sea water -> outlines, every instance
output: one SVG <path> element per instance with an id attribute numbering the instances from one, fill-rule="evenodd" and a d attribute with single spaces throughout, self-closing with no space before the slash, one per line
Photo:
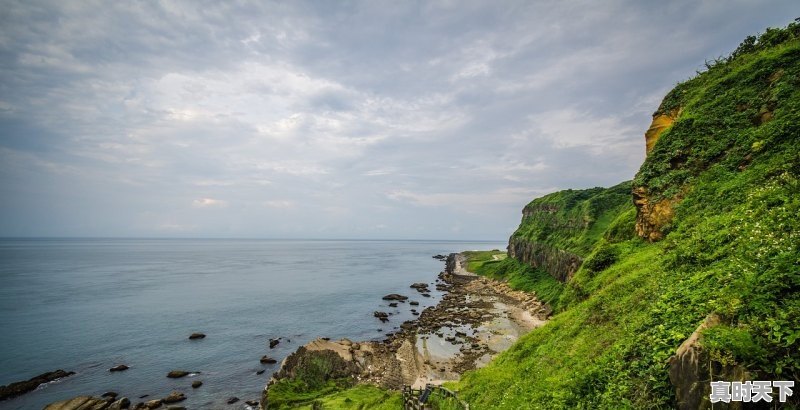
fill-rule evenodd
<path id="1" fill-rule="evenodd" d="M 397 292 L 420 302 L 419 311 L 438 302 L 442 294 L 433 288 L 429 299 L 408 286 L 415 282 L 432 283 L 445 265 L 431 256 L 472 249 L 503 249 L 503 242 L 269 240 L 197 239 L 0 239 L 0 386 L 59 368 L 77 373 L 19 397 L 0 402 L 0 409 L 40 409 L 48 403 L 81 395 L 97 395 L 113 390 L 135 402 L 165 397 L 172 391 L 183 391 L 189 398 L 180 404 L 190 408 L 242 408 L 245 400 L 260 400 L 261 392 L 278 365 L 262 365 L 258 360 L 265 354 L 280 360 L 308 341 L 320 337 L 378 340 L 412 317 L 408 303 L 391 309 L 381 296 Z M 197 375 L 179 379 L 165 378 L 170 370 L 198 371 Z M 382 323 L 372 315 L 376 309 L 393 313 L 388 323 Z M 127 371 L 111 373 L 108 369 L 120 363 L 131 367 Z M 193 331 L 207 334 L 205 340 L 187 340 Z M 273 350 L 268 347 L 269 338 L 284 338 Z M 242 401 L 229 407 L 225 401 L 234 395 Z M 189 387 L 194 380 L 204 381 L 199 389 Z"/>

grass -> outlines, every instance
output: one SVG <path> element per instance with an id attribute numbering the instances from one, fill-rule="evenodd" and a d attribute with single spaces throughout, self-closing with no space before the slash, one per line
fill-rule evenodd
<path id="1" fill-rule="evenodd" d="M 402 396 L 399 392 L 382 389 L 375 386 L 367 385 L 360 385 L 323 396 L 310 403 L 291 408 L 314 410 L 332 409 L 339 410 L 395 410 L 402 409 Z"/>
<path id="2" fill-rule="evenodd" d="M 771 31 L 770 44 L 718 62 L 696 78 L 682 84 L 666 98 L 662 107 L 682 107 L 681 116 L 660 138 L 632 184 L 646 187 L 654 198 L 681 196 L 663 242 L 648 243 L 630 235 L 635 213 L 622 206 L 588 212 L 587 202 L 601 190 L 589 194 L 576 191 L 550 195 L 544 201 L 575 205 L 545 221 L 524 221 L 517 234 L 563 247 L 586 257 L 582 266 L 564 287 L 557 302 L 561 310 L 547 325 L 534 330 L 484 368 L 465 374 L 460 382 L 449 385 L 476 408 L 674 408 L 674 393 L 667 374 L 667 360 L 708 314 L 717 313 L 724 323 L 705 332 L 702 341 L 714 361 L 745 366 L 754 380 L 800 380 L 800 234 L 800 62 L 797 24 L 790 25 L 784 37 Z M 505 271 L 485 261 L 479 268 L 490 276 L 530 278 L 529 289 L 541 286 L 542 276 L 522 275 L 509 259 Z M 576 215 L 594 216 L 597 228 L 577 229 Z M 566 227 L 564 231 L 552 232 L 554 226 Z M 766 109 L 773 117 L 762 121 Z"/>

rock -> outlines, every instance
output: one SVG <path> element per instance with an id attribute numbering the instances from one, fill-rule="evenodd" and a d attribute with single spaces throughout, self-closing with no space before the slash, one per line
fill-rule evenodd
<path id="1" fill-rule="evenodd" d="M 6 386 L 0 386 L 0 400 L 16 397 L 25 393 L 32 391 L 42 384 L 47 383 L 75 374 L 74 372 L 68 372 L 60 369 L 55 371 L 41 374 L 26 381 L 16 382 L 10 384 Z"/>
<path id="2" fill-rule="evenodd" d="M 663 232 L 660 230 L 672 220 L 674 213 L 673 209 L 676 203 L 681 200 L 680 195 L 670 198 L 661 199 L 657 201 L 653 201 L 646 187 L 642 186 L 636 186 L 632 188 L 633 202 L 637 209 L 635 229 L 637 235 L 652 242 L 658 241 L 663 238 Z"/>
<path id="3" fill-rule="evenodd" d="M 273 364 L 277 363 L 277 360 L 268 356 L 264 355 L 260 360 L 260 363 L 265 364 Z"/>
<path id="4" fill-rule="evenodd" d="M 44 407 L 44 410 L 74 410 L 80 408 L 90 408 L 95 406 L 104 402 L 104 400 L 91 397 L 92 396 L 79 396 L 74 398 L 57 402 L 51 403 Z"/>
<path id="5" fill-rule="evenodd" d="M 170 406 L 169 408 L 168 406 L 166 410 L 186 410 L 186 407 L 182 406 Z"/>
<path id="6" fill-rule="evenodd" d="M 442 261 L 440 260 L 446 260 L 447 258 L 447 256 L 439 254 L 432 256 L 432 258 Z"/>
<path id="7" fill-rule="evenodd" d="M 154 399 L 156 400 L 151 400 L 144 403 L 145 408 L 150 409 L 155 409 L 161 407 L 163 403 L 162 399 Z"/>
<path id="8" fill-rule="evenodd" d="M 244 403 L 248 405 L 248 406 L 255 407 L 256 407 L 259 405 L 259 401 L 255 400 L 249 400 Z"/>
<path id="9" fill-rule="evenodd" d="M 111 372 L 115 372 L 124 371 L 129 369 L 129 366 L 123 364 L 119 364 L 119 365 L 113 367 L 108 370 Z"/>
<path id="10" fill-rule="evenodd" d="M 174 371 L 170 371 L 167 375 L 168 378 L 181 378 L 186 376 L 190 374 L 190 372 L 181 370 L 172 370 Z"/>
<path id="11" fill-rule="evenodd" d="M 227 404 L 233 404 L 239 401 L 239 398 L 235 397 L 231 397 L 227 399 Z"/>
<path id="12" fill-rule="evenodd" d="M 192 333 L 189 337 L 190 340 L 193 340 L 202 339 L 206 337 L 206 335 L 202 333 Z"/>
<path id="13" fill-rule="evenodd" d="M 266 371 L 262 369 L 263 370 L 259 370 L 255 373 L 258 375 L 260 375 L 264 373 Z"/>
<path id="14" fill-rule="evenodd" d="M 712 408 L 709 398 L 710 390 L 710 381 L 714 380 L 735 381 L 744 381 L 752 378 L 745 368 L 739 365 L 724 365 L 711 359 L 707 351 L 702 348 L 702 334 L 705 329 L 713 327 L 720 323 L 720 318 L 715 314 L 710 314 L 698 327 L 679 347 L 676 352 L 668 361 L 668 372 L 670 380 L 675 389 L 676 403 L 676 408 L 683 410 Z"/>
<path id="15" fill-rule="evenodd" d="M 385 300 L 389 300 L 404 301 L 408 299 L 408 297 L 406 296 L 401 295 L 397 294 L 390 294 L 385 296 L 381 299 Z"/>
<path id="16" fill-rule="evenodd" d="M 430 297 L 431 295 L 427 293 L 422 293 L 422 296 L 425 297 Z"/>
<path id="17" fill-rule="evenodd" d="M 409 303 L 410 305 L 415 306 L 419 305 L 419 302 L 415 301 L 410 301 Z"/>
<path id="18" fill-rule="evenodd" d="M 110 409 L 113 410 L 129 409 L 131 403 L 129 399 L 127 397 L 123 397 L 113 403 Z"/>
<path id="19" fill-rule="evenodd" d="M 415 283 L 411 285 L 410 286 L 410 287 L 415 289 L 420 292 L 424 292 L 428 290 L 428 284 L 426 283 Z"/>
<path id="20" fill-rule="evenodd" d="M 280 343 L 279 338 L 277 339 L 269 339 L 269 348 L 272 349 L 278 345 Z"/>
<path id="21" fill-rule="evenodd" d="M 398 307 L 398 303 L 396 302 L 391 302 L 393 303 L 389 303 L 388 306 L 391 307 Z"/>
<path id="22" fill-rule="evenodd" d="M 170 393 L 170 395 L 163 399 L 162 398 L 163 403 L 168 404 L 173 404 L 181 401 L 186 400 L 186 396 L 182 393 L 180 392 L 174 391 Z"/>
<path id="23" fill-rule="evenodd" d="M 191 387 L 196 389 L 197 388 L 201 387 L 203 384 L 203 382 L 199 380 L 197 380 L 192 382 Z"/>
<path id="24" fill-rule="evenodd" d="M 385 312 L 377 311 L 376 310 L 373 314 L 373 316 L 379 319 L 383 322 L 387 322 L 389 320 L 388 318 L 389 314 Z"/>
<path id="25" fill-rule="evenodd" d="M 104 393 L 100 396 L 105 398 L 107 397 L 114 398 L 115 398 L 119 395 L 118 394 L 117 392 L 109 391 Z"/>

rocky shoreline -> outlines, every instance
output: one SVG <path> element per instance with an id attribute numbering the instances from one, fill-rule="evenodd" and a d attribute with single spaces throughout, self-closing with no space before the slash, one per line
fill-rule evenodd
<path id="1" fill-rule="evenodd" d="M 301 347 L 285 359 L 264 390 L 262 403 L 268 403 L 270 387 L 281 380 L 295 378 L 307 372 L 309 367 L 321 361 L 327 363 L 325 377 L 329 379 L 350 378 L 357 383 L 366 383 L 397 390 L 406 385 L 420 387 L 428 383 L 437 384 L 458 379 L 463 372 L 485 365 L 496 355 L 509 347 L 521 336 L 546 322 L 551 312 L 548 306 L 538 301 L 533 294 L 512 290 L 507 284 L 475 275 L 464 268 L 465 256 L 455 253 L 445 257 L 437 255 L 437 259 L 446 259 L 445 270 L 440 273 L 433 284 L 416 283 L 409 286 L 425 296 L 429 286 L 435 286 L 437 290 L 445 292 L 439 303 L 418 312 L 407 296 L 394 294 L 383 297 L 394 306 L 408 302 L 409 309 L 418 314 L 418 318 L 404 322 L 382 341 L 353 342 L 345 338 L 336 342 L 321 337 Z M 374 317 L 382 322 L 388 321 L 388 313 L 376 311 Z"/>

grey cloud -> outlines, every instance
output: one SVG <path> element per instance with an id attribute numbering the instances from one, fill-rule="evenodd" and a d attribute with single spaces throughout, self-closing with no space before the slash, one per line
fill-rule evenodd
<path id="1" fill-rule="evenodd" d="M 787 22 L 799 11 L 792 1 L 677 2 L 646 3 L 622 0 L 599 3 L 590 1 L 344 2 L 105 2 L 5 1 L 0 12 L 0 219 L 0 236 L 211 236 L 290 237 L 505 238 L 517 223 L 521 207 L 532 198 L 557 189 L 610 185 L 632 177 L 644 154 L 642 135 L 663 93 L 701 67 L 704 60 L 731 51 L 746 35 Z"/>

